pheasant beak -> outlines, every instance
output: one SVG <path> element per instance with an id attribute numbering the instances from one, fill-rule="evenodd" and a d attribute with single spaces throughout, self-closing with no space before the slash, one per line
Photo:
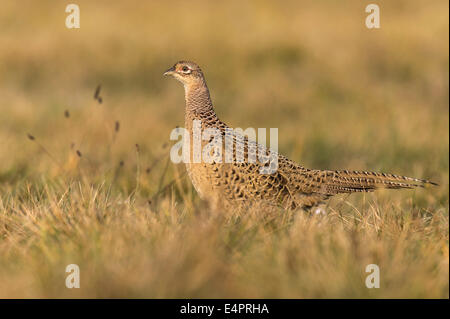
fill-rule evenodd
<path id="1" fill-rule="evenodd" d="M 172 67 L 165 71 L 163 75 L 165 76 L 172 75 L 175 73 L 175 66 Z"/>

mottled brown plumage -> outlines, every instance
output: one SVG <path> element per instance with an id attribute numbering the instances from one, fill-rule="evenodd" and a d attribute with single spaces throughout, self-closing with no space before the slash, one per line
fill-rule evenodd
<path id="1" fill-rule="evenodd" d="M 390 174 L 359 171 L 347 171 L 311 170 L 299 165 L 278 153 L 278 170 L 272 174 L 261 174 L 260 169 L 264 164 L 258 161 L 254 163 L 249 163 L 247 154 L 251 151 L 256 149 L 266 155 L 271 155 L 270 150 L 259 144 L 228 130 L 228 126 L 218 118 L 213 108 L 209 92 L 202 72 L 198 65 L 192 62 L 180 61 L 167 71 L 164 75 L 171 75 L 184 84 L 186 105 L 185 110 L 185 128 L 191 133 L 190 146 L 193 150 L 193 120 L 200 120 L 202 129 L 213 128 L 219 129 L 223 137 L 228 136 L 233 137 L 233 163 L 218 162 L 208 163 L 193 163 L 192 151 L 190 163 L 186 164 L 188 173 L 193 184 L 200 196 L 210 202 L 216 207 L 222 207 L 245 208 L 256 205 L 260 207 L 309 208 L 319 205 L 331 196 L 341 193 L 369 192 L 379 188 L 393 189 L 423 187 L 424 184 L 435 184 L 430 181 Z M 241 163 L 236 162 L 237 150 L 242 143 L 245 161 Z M 202 147 L 206 144 L 210 141 L 202 141 Z M 222 151 L 222 157 L 226 152 Z"/>

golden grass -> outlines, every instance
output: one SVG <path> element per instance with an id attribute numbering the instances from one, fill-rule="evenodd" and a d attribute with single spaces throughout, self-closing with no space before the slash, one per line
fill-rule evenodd
<path id="1" fill-rule="evenodd" d="M 64 4 L 51 1 L 10 1 L 2 4 L 0 15 L 0 254 L 0 297 L 104 297 L 183 298 L 188 297 L 359 298 L 448 298 L 449 281 L 448 188 L 449 159 L 448 86 L 448 1 L 377 1 L 381 8 L 381 30 L 366 30 L 364 4 L 357 0 L 341 4 L 334 1 L 239 2 L 181 1 L 170 2 L 81 1 L 81 30 L 66 30 Z M 203 67 L 219 117 L 234 127 L 278 127 L 280 152 L 310 168 L 381 170 L 438 181 L 441 186 L 426 189 L 338 196 L 330 202 L 326 218 L 288 210 L 268 215 L 261 211 L 212 213 L 194 192 L 182 166 L 168 162 L 169 133 L 176 125 L 183 126 L 183 93 L 179 83 L 162 78 L 162 72 L 179 59 L 193 59 Z M 381 289 L 367 289 L 364 284 L 366 264 L 377 263 L 381 271 Z M 81 289 L 65 288 L 65 267 L 74 262 L 81 268 Z M 92 98 L 96 87 L 101 83 L 102 105 Z"/>

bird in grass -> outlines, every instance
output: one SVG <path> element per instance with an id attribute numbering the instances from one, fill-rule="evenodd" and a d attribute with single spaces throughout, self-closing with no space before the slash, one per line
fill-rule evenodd
<path id="1" fill-rule="evenodd" d="M 185 95 L 185 129 L 190 133 L 189 146 L 185 140 L 186 147 L 193 148 L 193 133 L 195 121 L 201 121 L 201 130 L 212 129 L 218 130 L 224 138 L 228 137 L 232 139 L 232 150 L 233 161 L 217 160 L 210 162 L 194 162 L 192 153 L 186 164 L 187 171 L 195 189 L 202 198 L 211 203 L 213 207 L 220 208 L 230 207 L 247 209 L 252 206 L 265 207 L 281 207 L 287 209 L 307 209 L 316 208 L 332 196 L 340 193 L 371 192 L 379 188 L 392 189 L 410 189 L 418 187 L 423 187 L 427 184 L 437 185 L 431 181 L 392 174 L 350 170 L 319 170 L 306 168 L 258 143 L 251 141 L 235 132 L 230 133 L 230 128 L 216 116 L 203 72 L 196 63 L 187 61 L 180 61 L 166 71 L 163 75 L 172 76 L 184 85 Z M 254 149 L 269 156 L 275 154 L 278 160 L 278 166 L 276 171 L 266 174 L 261 173 L 261 168 L 267 167 L 267 162 L 258 160 L 249 162 L 248 156 Z M 244 150 L 244 162 L 236 161 L 238 148 Z M 221 156 L 225 156 L 224 143 L 220 146 L 224 151 Z M 202 141 L 202 148 L 210 141 Z"/>

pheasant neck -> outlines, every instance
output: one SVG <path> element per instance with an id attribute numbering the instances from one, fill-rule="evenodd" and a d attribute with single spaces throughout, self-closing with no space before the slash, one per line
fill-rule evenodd
<path id="1" fill-rule="evenodd" d="M 186 103 L 185 118 L 186 126 L 189 127 L 192 125 L 192 120 L 201 120 L 207 118 L 212 119 L 210 117 L 217 118 L 216 114 L 215 114 L 210 96 L 209 91 L 205 83 L 200 84 L 202 85 L 195 85 L 185 86 L 185 99 Z"/>

